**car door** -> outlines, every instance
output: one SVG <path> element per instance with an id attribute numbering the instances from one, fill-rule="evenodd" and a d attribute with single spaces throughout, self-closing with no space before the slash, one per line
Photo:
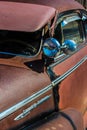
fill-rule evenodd
<path id="1" fill-rule="evenodd" d="M 60 84 L 58 85 L 59 103 L 58 102 L 59 109 L 63 109 L 69 107 L 73 107 L 77 109 L 83 113 L 85 110 L 86 112 L 87 100 L 87 61 L 87 44 L 86 40 L 87 28 L 87 17 L 85 12 L 83 15 L 83 12 L 77 11 L 68 11 L 68 12 L 61 14 L 58 16 L 56 24 L 54 33 L 54 37 L 59 41 L 62 47 L 63 47 L 64 42 L 67 40 L 73 40 L 76 44 L 77 47 L 76 48 L 73 52 L 68 49 L 62 48 L 62 50 L 59 55 L 56 56 L 54 61 L 55 61 L 54 63 L 49 66 L 58 78 L 53 82 Z"/>

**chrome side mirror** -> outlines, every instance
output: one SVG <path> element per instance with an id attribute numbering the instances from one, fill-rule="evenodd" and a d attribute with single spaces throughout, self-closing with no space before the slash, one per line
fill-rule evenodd
<path id="1" fill-rule="evenodd" d="M 46 57 L 50 58 L 54 58 L 59 51 L 60 53 L 60 47 L 61 49 L 60 44 L 55 38 L 49 38 L 47 39 L 46 39 L 43 45 L 43 53 Z"/>
<path id="2" fill-rule="evenodd" d="M 54 61 L 55 56 L 59 55 L 62 51 L 63 54 L 63 52 L 67 54 L 71 54 L 71 52 L 75 51 L 77 47 L 77 44 L 72 40 L 65 40 L 63 44 L 61 46 L 60 43 L 54 38 L 48 38 L 48 40 L 47 38 L 43 44 L 43 49 L 42 47 L 43 52 L 42 57 L 44 61 L 45 65 L 48 65 Z"/>
<path id="3" fill-rule="evenodd" d="M 75 41 L 71 40 L 65 40 L 61 47 L 62 50 L 66 53 L 75 51 L 77 47 L 77 43 L 76 45 Z"/>

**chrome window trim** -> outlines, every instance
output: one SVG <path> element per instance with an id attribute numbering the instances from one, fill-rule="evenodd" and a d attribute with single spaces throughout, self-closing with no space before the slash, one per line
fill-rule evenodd
<path id="1" fill-rule="evenodd" d="M 68 12 L 60 14 L 61 15 L 58 15 L 55 28 L 56 28 L 57 25 L 62 21 L 68 17 L 77 16 L 81 19 L 81 14 L 80 10 L 78 11 L 76 10 L 73 12 L 74 11 L 70 12 L 68 10 Z M 73 20 L 74 22 L 74 19 Z"/>
<path id="2" fill-rule="evenodd" d="M 50 69 L 51 68 L 62 62 L 73 55 L 74 54 L 78 52 L 79 51 L 81 50 L 79 49 L 85 48 L 83 47 L 87 46 L 87 42 L 85 40 L 85 42 L 79 45 L 75 51 L 70 53 L 71 54 L 66 54 L 62 52 L 62 53 L 54 58 L 54 63 L 50 65 Z M 48 66 L 48 68 L 49 68 L 49 67 Z"/>
<path id="3" fill-rule="evenodd" d="M 54 33 L 59 23 L 60 24 L 61 22 L 61 27 L 62 25 L 61 21 L 62 22 L 64 20 L 70 18 L 68 19 L 72 18 L 72 19 L 72 20 L 66 22 L 68 23 L 72 23 L 70 22 L 81 20 L 80 25 L 81 27 L 80 34 L 81 32 L 83 43 L 85 39 L 85 34 L 84 29 L 82 23 L 83 19 L 82 21 L 82 15 L 84 12 L 85 11 L 81 10 L 77 9 L 79 10 L 70 11 L 64 12 L 66 13 L 60 13 L 62 14 L 58 15 L 54 29 Z M 71 17 L 75 17 L 73 18 Z M 62 44 L 62 43 L 61 42 L 61 44 Z"/>

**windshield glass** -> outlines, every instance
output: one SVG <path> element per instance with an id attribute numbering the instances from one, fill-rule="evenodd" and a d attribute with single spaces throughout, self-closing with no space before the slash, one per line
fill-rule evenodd
<path id="1" fill-rule="evenodd" d="M 31 32 L 25 32 L 11 31 L 1 30 L 0 33 L 0 54 L 16 55 L 32 56 L 35 56 L 38 52 L 40 48 L 41 36 L 42 31 L 41 33 L 41 31 Z"/>

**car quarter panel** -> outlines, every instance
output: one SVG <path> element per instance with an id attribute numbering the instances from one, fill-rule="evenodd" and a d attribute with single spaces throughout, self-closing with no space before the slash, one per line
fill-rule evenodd
<path id="1" fill-rule="evenodd" d="M 44 113 L 54 110 L 54 101 L 52 91 L 52 89 L 46 92 L 43 91 L 38 94 L 37 92 L 41 90 L 49 84 L 50 84 L 50 81 L 48 76 L 45 72 L 41 73 L 38 73 L 30 69 L 26 69 L 15 67 L 4 65 L 0 65 L 0 96 L 1 94 L 0 103 L 0 129 L 5 130 L 11 129 L 14 127 L 20 126 L 22 124 L 28 120 L 30 120 L 35 117 L 38 116 L 42 115 Z M 15 118 L 18 117 L 22 112 L 24 117 L 18 120 Z M 27 115 L 26 110 L 28 110 L 28 114 Z M 24 109 L 25 111 L 25 116 L 24 113 Z M 50 105 L 48 105 L 49 103 L 50 101 Z"/>

